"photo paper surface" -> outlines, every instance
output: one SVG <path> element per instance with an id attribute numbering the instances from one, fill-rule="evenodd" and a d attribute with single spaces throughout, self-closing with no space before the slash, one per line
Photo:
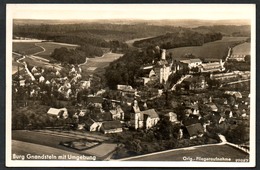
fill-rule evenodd
<path id="1" fill-rule="evenodd" d="M 256 57 L 255 52 L 256 30 L 255 4 L 161 4 L 7 4 L 6 65 L 6 166 L 11 167 L 251 167 L 255 166 L 255 128 L 255 103 Z"/>

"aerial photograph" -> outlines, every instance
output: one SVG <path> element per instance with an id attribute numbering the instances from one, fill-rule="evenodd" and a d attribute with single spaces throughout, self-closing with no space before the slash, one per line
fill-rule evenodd
<path id="1" fill-rule="evenodd" d="M 94 162 L 98 161 L 110 163 L 116 162 L 143 161 L 162 162 L 182 162 L 183 167 L 187 162 L 248 163 L 254 159 L 250 153 L 256 149 L 252 147 L 252 136 L 255 113 L 252 109 L 252 84 L 251 80 L 253 67 L 250 61 L 255 60 L 252 54 L 252 17 L 253 5 L 231 5 L 143 4 L 41 4 L 13 4 L 8 6 L 7 11 L 12 16 L 7 21 L 12 29 L 8 30 L 10 51 L 8 56 L 10 61 L 10 83 L 8 87 L 10 91 L 9 110 L 6 114 L 9 118 L 7 122 L 10 132 L 7 137 L 11 147 L 8 155 L 11 162 L 22 163 L 33 161 Z"/>

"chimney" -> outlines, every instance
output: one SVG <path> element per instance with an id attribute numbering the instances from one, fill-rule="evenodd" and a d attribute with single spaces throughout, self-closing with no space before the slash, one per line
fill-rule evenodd
<path id="1" fill-rule="evenodd" d="M 166 60 L 166 50 L 164 49 L 162 49 L 161 59 L 164 60 Z"/>

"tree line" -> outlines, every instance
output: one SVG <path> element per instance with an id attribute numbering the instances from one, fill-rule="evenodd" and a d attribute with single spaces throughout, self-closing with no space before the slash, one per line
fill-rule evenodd
<path id="1" fill-rule="evenodd" d="M 153 45 L 153 46 L 157 45 L 161 47 L 161 48 L 168 49 L 180 47 L 191 46 L 200 46 L 204 44 L 204 43 L 211 42 L 222 39 L 222 34 L 220 33 L 208 33 L 204 34 L 200 33 L 187 29 L 183 29 L 183 30 L 164 34 L 164 35 L 159 36 L 134 42 L 134 46 L 143 48 L 149 46 Z"/>

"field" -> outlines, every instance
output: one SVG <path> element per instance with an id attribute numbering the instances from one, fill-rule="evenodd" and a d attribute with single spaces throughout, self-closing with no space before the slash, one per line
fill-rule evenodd
<path id="1" fill-rule="evenodd" d="M 78 46 L 76 45 L 69 44 L 50 42 L 13 42 L 13 51 L 14 51 L 21 54 L 30 55 L 34 55 L 42 57 L 48 59 L 52 59 L 49 57 L 56 47 L 57 48 L 65 47 L 69 49 L 74 49 Z"/>
<path id="2" fill-rule="evenodd" d="M 144 156 L 134 157 L 126 160 L 131 161 L 181 161 L 189 161 L 188 158 L 193 159 L 193 161 L 200 161 L 195 159 L 198 157 L 203 158 L 230 158 L 233 163 L 237 159 L 249 159 L 249 155 L 248 154 L 233 147 L 228 145 L 212 145 L 210 146 L 204 146 L 194 147 L 179 149 L 175 149 L 163 152 L 157 154 L 149 155 L 149 154 Z M 183 159 L 187 158 L 186 159 L 186 160 Z"/>
<path id="3" fill-rule="evenodd" d="M 12 152 L 15 153 L 33 153 L 37 151 L 39 150 L 38 155 L 46 153 L 50 154 L 54 153 L 53 152 L 52 148 L 57 150 L 61 150 L 57 153 L 63 154 L 69 152 L 75 154 L 94 155 L 98 157 L 98 159 L 101 159 L 106 157 L 109 153 L 113 152 L 117 145 L 116 144 L 104 143 L 103 142 L 99 145 L 93 147 L 89 149 L 81 151 L 71 148 L 60 145 L 60 142 L 63 142 L 72 141 L 76 139 L 86 138 L 89 139 L 98 139 L 97 136 L 100 140 L 107 139 L 107 137 L 103 136 L 98 136 L 96 135 L 89 132 L 85 132 L 85 135 L 78 132 L 65 133 L 65 131 L 59 133 L 54 131 L 53 133 L 50 131 L 42 131 L 36 132 L 36 131 L 14 130 L 16 131 L 12 131 L 12 142 L 13 146 L 15 146 Z M 21 142 L 23 142 L 27 145 L 31 144 L 32 148 L 30 148 L 29 146 L 26 150 L 24 149 L 19 147 L 19 143 L 18 140 L 22 144 Z M 36 151 L 33 148 L 37 148 L 37 145 L 41 147 L 43 146 L 47 148 L 47 150 L 36 149 Z M 51 148 L 49 151 L 48 148 Z"/>
<path id="4" fill-rule="evenodd" d="M 72 45 L 59 43 L 49 42 L 42 42 L 40 43 L 36 43 L 35 45 L 42 48 L 42 52 L 40 52 L 36 54 L 34 54 L 34 55 L 42 57 L 48 59 L 52 59 L 49 57 L 54 50 L 54 49 L 58 48 L 65 47 L 69 49 L 74 49 L 78 46 L 76 45 Z"/>
<path id="5" fill-rule="evenodd" d="M 42 48 L 41 48 L 37 46 L 35 46 L 35 42 L 13 42 L 13 51 L 21 54 L 30 55 L 34 54 L 38 52 L 43 51 Z"/>
<path id="6" fill-rule="evenodd" d="M 93 58 L 89 58 L 87 61 L 87 63 L 81 65 L 81 67 L 83 71 L 89 73 L 93 73 L 101 70 L 108 66 L 109 64 L 110 63 L 115 60 L 121 57 L 123 54 L 110 53 L 106 53 L 106 54 L 103 55 L 105 56 Z"/>
<path id="7" fill-rule="evenodd" d="M 174 59 L 178 60 L 186 58 L 184 56 L 188 54 L 192 54 L 193 55 L 197 58 L 201 58 L 201 59 L 205 58 L 216 59 L 222 59 L 226 56 L 228 52 L 228 48 L 235 45 L 237 43 L 247 39 L 247 37 L 223 37 L 223 39 L 218 41 L 207 43 L 206 43 L 202 46 L 183 47 L 167 50 L 167 53 L 172 53 Z"/>
<path id="8" fill-rule="evenodd" d="M 45 155 L 51 156 L 51 160 L 55 160 L 58 159 L 58 156 L 67 155 L 80 156 L 83 154 L 79 154 L 63 150 L 47 146 L 25 142 L 20 141 L 12 140 L 12 159 L 19 159 L 14 155 L 23 155 L 25 160 L 30 160 L 32 159 L 26 156 L 29 154 L 34 155 L 38 155 L 40 156 L 44 154 Z M 47 157 L 46 159 L 42 159 L 45 160 L 49 160 Z M 63 159 L 65 159 L 64 157 Z"/>
<path id="9" fill-rule="evenodd" d="M 233 48 L 233 50 L 232 54 L 235 55 L 250 55 L 250 43 L 244 42 L 246 43 L 240 44 L 238 45 Z"/>

